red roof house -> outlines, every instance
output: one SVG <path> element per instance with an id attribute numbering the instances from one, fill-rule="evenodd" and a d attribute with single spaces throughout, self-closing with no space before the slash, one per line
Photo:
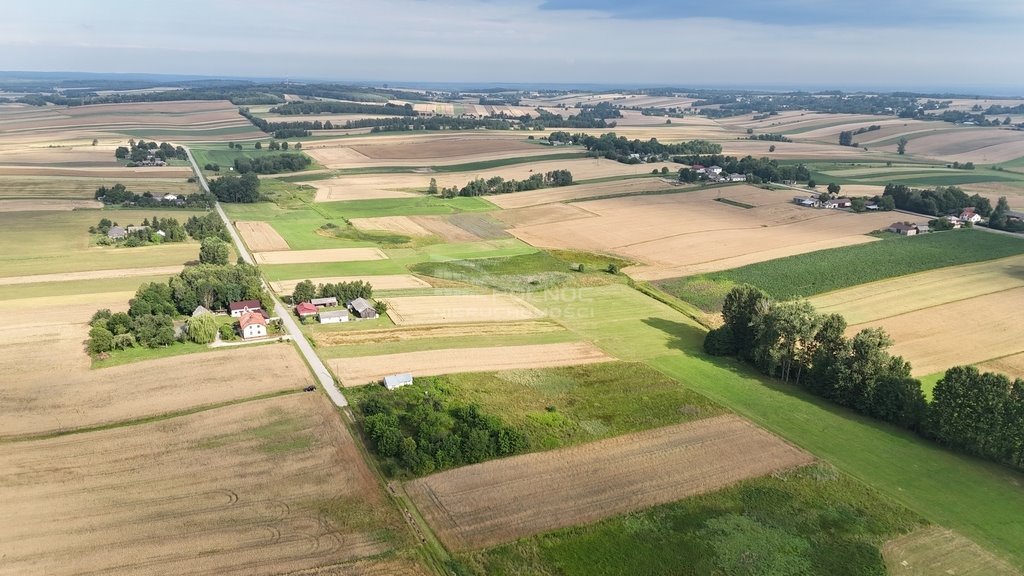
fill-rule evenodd
<path id="1" fill-rule="evenodd" d="M 309 302 L 302 302 L 295 307 L 296 314 L 301 318 L 316 315 L 319 309 L 313 304 Z"/>
<path id="2" fill-rule="evenodd" d="M 258 312 L 262 313 L 261 302 L 258 300 L 246 300 L 242 301 L 230 302 L 228 307 L 231 317 L 240 317 L 244 314 L 250 312 Z"/>
<path id="3" fill-rule="evenodd" d="M 243 339 L 247 339 L 263 337 L 267 337 L 267 329 L 266 320 L 261 312 L 246 312 L 239 318 L 239 328 Z"/>

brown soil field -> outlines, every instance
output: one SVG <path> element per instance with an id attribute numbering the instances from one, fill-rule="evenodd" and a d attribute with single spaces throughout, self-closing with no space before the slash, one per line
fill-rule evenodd
<path id="1" fill-rule="evenodd" d="M 385 375 L 410 372 L 417 376 L 424 376 L 466 372 L 491 371 L 576 365 L 610 361 L 614 359 L 591 344 L 582 342 L 533 345 L 434 350 L 362 357 L 350 359 L 335 359 L 326 361 L 345 387 L 358 386 L 380 381 Z"/>
<path id="2" fill-rule="evenodd" d="M 1012 289 L 961 300 L 851 326 L 848 331 L 851 335 L 863 328 L 871 326 L 885 328 L 895 343 L 891 351 L 912 363 L 914 376 L 921 376 L 936 373 L 957 365 L 975 364 L 1024 352 L 1024 307 L 1018 306 L 1024 299 L 1024 286 Z M 984 321 L 963 321 L 968 318 L 986 319 Z"/>
<path id="3" fill-rule="evenodd" d="M 983 371 L 998 372 L 1006 375 L 1012 379 L 1020 378 L 1024 380 L 1024 352 L 988 361 L 977 365 L 978 369 Z"/>
<path id="4" fill-rule="evenodd" d="M 411 218 L 406 216 L 389 216 L 389 217 L 355 218 L 350 220 L 351 224 L 359 230 L 380 231 L 390 232 L 408 236 L 419 237 L 431 235 L 431 231 L 426 229 Z"/>
<path id="5" fill-rule="evenodd" d="M 887 116 L 881 116 L 870 119 L 857 121 L 828 127 L 824 127 L 789 135 L 790 138 L 801 140 L 811 140 L 820 141 L 837 145 L 840 132 L 845 131 L 851 131 L 872 126 L 880 126 L 881 129 L 854 135 L 854 142 L 862 143 L 869 139 L 875 140 L 880 139 L 883 131 L 892 131 L 897 134 L 936 128 L 935 122 L 895 118 Z"/>
<path id="6" fill-rule="evenodd" d="M 509 227 L 521 227 L 545 224 L 554 224 L 575 219 L 592 217 L 596 215 L 581 208 L 574 204 L 553 203 L 522 208 L 507 209 L 496 213 L 494 217 Z"/>
<path id="7" fill-rule="evenodd" d="M 113 177 L 105 179 L 73 177 L 18 176 L 0 176 L 0 197 L 58 199 L 92 199 L 97 188 L 101 186 L 111 186 L 119 181 L 121 177 Z M 196 185 L 186 182 L 185 178 L 164 179 L 146 178 L 135 178 L 134 174 L 127 176 L 133 178 L 126 184 L 131 190 L 141 193 L 147 191 L 164 194 L 169 193 L 193 193 L 197 191 Z"/>
<path id="8" fill-rule="evenodd" d="M 41 147 L 42 146 L 28 147 L 20 146 L 14 147 L 6 146 L 0 149 L 0 165 L 24 165 L 43 164 L 56 167 L 71 167 L 96 165 L 114 167 L 120 166 L 114 156 L 115 145 L 84 146 L 77 146 Z"/>
<path id="9" fill-rule="evenodd" d="M 6 444 L 0 455 L 0 482 L 4 487 L 4 517 L 0 538 L 4 543 L 3 574 L 77 575 L 82 574 L 154 574 L 265 575 L 285 573 L 379 555 L 406 539 L 406 528 L 397 512 L 390 507 L 347 430 L 326 399 L 317 394 L 300 394 L 242 404 L 148 424 L 49 439 Z"/>
<path id="10" fill-rule="evenodd" d="M 329 141 L 304 147 L 304 151 L 322 164 L 332 168 L 367 165 L 401 165 L 424 166 L 550 154 L 565 150 L 528 143 L 521 134 L 497 135 L 489 133 L 472 136 L 434 136 L 430 138 L 418 137 L 384 140 L 377 138 L 368 139 L 362 142 L 351 139 L 335 143 Z"/>
<path id="11" fill-rule="evenodd" d="M 151 267 L 110 270 L 103 270 L 24 276 L 0 277 L 0 285 L 14 285 L 53 282 L 60 282 L 90 280 L 110 278 L 135 277 L 164 275 L 171 276 L 180 273 L 184 266 L 173 266 Z"/>
<path id="12" fill-rule="evenodd" d="M 774 142 L 742 140 L 720 141 L 723 149 L 723 154 L 741 157 L 749 155 L 756 157 L 767 157 L 775 159 L 848 159 L 852 158 L 866 161 L 876 158 L 880 159 L 884 156 L 874 151 L 865 151 L 861 148 L 856 148 L 822 143 L 802 142 Z M 772 144 L 777 148 L 774 152 L 768 152 Z"/>
<path id="13" fill-rule="evenodd" d="M 317 191 L 315 197 L 315 202 L 340 201 L 374 199 L 404 198 L 417 197 L 415 193 L 381 189 L 377 187 L 369 187 L 353 188 L 348 183 L 349 177 L 341 177 L 309 182 Z M 427 184 L 423 184 L 422 188 L 426 190 Z M 429 176 L 425 181 L 429 184 Z"/>
<path id="14" fill-rule="evenodd" d="M 543 312 L 513 295 L 500 293 L 485 295 L 432 296 L 397 297 L 388 299 L 388 315 L 397 326 L 417 326 L 439 324 L 489 322 L 511 322 L 536 319 L 544 316 Z"/>
<path id="15" fill-rule="evenodd" d="M 810 301 L 820 312 L 842 314 L 850 324 L 860 324 L 919 310 L 948 304 L 962 300 L 1024 287 L 1024 255 L 972 264 L 944 268 L 860 285 L 812 297 Z"/>
<path id="16" fill-rule="evenodd" d="M 291 250 L 289 246 L 283 237 L 268 223 L 260 221 L 236 221 L 233 223 L 250 251 L 257 252 L 265 252 Z"/>
<path id="17" fill-rule="evenodd" d="M 919 137 L 911 140 L 907 147 L 907 154 L 950 161 L 985 163 L 1005 162 L 1024 156 L 1024 132 L 980 127 L 978 128 L 963 128 Z M 894 143 L 880 149 L 892 152 L 897 148 Z"/>
<path id="18" fill-rule="evenodd" d="M 413 275 L 384 275 L 374 276 L 365 276 L 327 277 L 313 278 L 309 280 L 315 285 L 330 283 L 336 283 L 362 281 L 370 283 L 375 290 L 396 290 L 426 288 L 432 287 L 429 283 Z M 287 280 L 283 281 L 271 282 L 272 289 L 279 293 L 286 293 L 290 294 L 301 280 Z"/>
<path id="19" fill-rule="evenodd" d="M 80 209 L 102 209 L 103 203 L 93 200 L 57 199 L 10 199 L 6 200 L 0 197 L 0 212 L 52 211 L 70 211 Z"/>
<path id="20" fill-rule="evenodd" d="M 548 321 L 532 321 L 528 322 L 516 322 L 422 326 L 404 327 L 397 329 L 365 330 L 353 330 L 314 333 L 313 338 L 318 346 L 341 346 L 357 344 L 370 344 L 402 342 L 432 338 L 447 338 L 477 336 L 491 336 L 533 334 L 555 332 L 565 330 L 561 325 Z"/>
<path id="21" fill-rule="evenodd" d="M 558 188 L 553 188 L 489 196 L 488 200 L 506 210 L 531 206 L 548 205 L 557 202 L 566 202 L 584 198 L 594 198 L 611 195 L 680 189 L 686 189 L 671 181 L 671 173 L 667 179 L 647 177 L 589 184 L 581 184 Z"/>
<path id="22" fill-rule="evenodd" d="M 730 268 L 743 263 L 751 263 L 831 247 L 874 241 L 867 233 L 892 224 L 892 216 L 883 214 L 855 214 L 843 211 L 806 209 L 792 204 L 792 198 L 800 193 L 793 190 L 769 191 L 743 185 L 661 195 L 614 198 L 583 202 L 573 205 L 597 216 L 564 221 L 557 226 L 546 224 L 516 227 L 508 230 L 515 236 L 532 245 L 543 248 L 567 248 L 620 255 L 643 265 L 626 271 L 643 279 L 668 278 Z M 751 210 L 715 201 L 719 197 L 757 206 Z"/>
<path id="23" fill-rule="evenodd" d="M 1007 563 L 994 556 L 989 552 L 956 532 L 937 526 L 930 526 L 888 542 L 883 546 L 882 551 L 888 574 L 892 576 L 929 576 L 941 574 L 963 576 L 1020 576 L 1020 573 Z"/>
<path id="24" fill-rule="evenodd" d="M 455 225 L 445 216 L 414 216 L 409 219 L 418 226 L 441 238 L 446 242 L 472 242 L 481 240 L 481 238 L 462 228 Z"/>
<path id="25" fill-rule="evenodd" d="M 650 430 L 568 448 L 524 455 L 473 465 L 407 482 L 404 487 L 440 539 L 451 549 L 459 551 L 486 547 L 571 525 L 591 523 L 604 518 L 717 490 L 739 481 L 810 463 L 813 457 L 735 415 L 723 415 L 680 425 Z"/>
<path id="26" fill-rule="evenodd" d="M 378 248 L 341 248 L 339 249 L 328 249 L 255 253 L 253 255 L 258 264 L 288 264 L 330 262 L 362 261 L 387 259 L 386 255 Z"/>

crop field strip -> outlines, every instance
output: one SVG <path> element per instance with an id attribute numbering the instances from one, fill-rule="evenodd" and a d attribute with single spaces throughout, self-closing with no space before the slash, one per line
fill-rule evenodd
<path id="1" fill-rule="evenodd" d="M 429 296 L 388 298 L 388 314 L 397 326 L 413 326 L 458 323 L 491 322 L 513 322 L 537 319 L 543 317 L 543 312 L 513 295 L 498 293 L 487 295 Z"/>
<path id="2" fill-rule="evenodd" d="M 813 457 L 736 416 L 718 416 L 694 422 L 627 435 L 560 450 L 523 455 L 457 469 L 405 483 L 405 488 L 437 535 L 452 551 L 486 547 L 566 526 L 593 522 L 610 516 L 676 500 L 724 487 L 737 481 L 809 463 Z"/>
<path id="3" fill-rule="evenodd" d="M 350 262 L 380 260 L 387 259 L 387 255 L 378 248 L 338 248 L 334 249 L 304 250 L 271 252 L 257 252 L 253 254 L 257 264 L 292 264 L 330 262 Z"/>
<path id="4" fill-rule="evenodd" d="M 927 576 L 935 574 L 955 574 L 959 576 L 1020 576 L 1021 573 L 1004 561 L 962 536 L 950 530 L 935 526 L 931 526 L 890 541 L 882 548 L 889 576 Z"/>
<path id="5" fill-rule="evenodd" d="M 285 240 L 269 223 L 260 221 L 235 221 L 234 224 L 249 250 L 253 252 L 267 252 L 274 251 L 289 250 L 290 248 Z"/>
<path id="6" fill-rule="evenodd" d="M 426 281 L 410 274 L 402 274 L 398 275 L 317 277 L 308 279 L 315 285 L 330 283 L 344 283 L 358 281 L 363 281 L 371 284 L 375 290 L 402 290 L 407 289 L 430 288 L 430 284 Z M 272 289 L 281 294 L 290 294 L 298 283 L 306 279 L 300 280 L 286 280 L 271 282 Z"/>

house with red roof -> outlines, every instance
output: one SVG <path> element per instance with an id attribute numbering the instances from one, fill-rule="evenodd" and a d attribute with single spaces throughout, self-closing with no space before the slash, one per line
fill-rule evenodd
<path id="1" fill-rule="evenodd" d="M 243 300 L 229 303 L 228 309 L 231 317 L 240 317 L 249 312 L 259 312 L 262 316 L 262 308 L 260 300 Z"/>
<path id="2" fill-rule="evenodd" d="M 268 333 L 267 330 L 267 323 L 265 318 L 261 312 L 246 312 L 239 318 L 239 328 L 242 338 L 247 340 L 257 338 L 266 337 Z"/>
<path id="3" fill-rule="evenodd" d="M 318 307 L 310 302 L 302 302 L 295 307 L 295 311 L 297 315 L 301 318 L 311 317 L 316 315 L 318 311 Z"/>

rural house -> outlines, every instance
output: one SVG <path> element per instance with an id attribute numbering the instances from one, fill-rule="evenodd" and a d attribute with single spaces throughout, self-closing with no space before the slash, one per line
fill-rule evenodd
<path id="1" fill-rule="evenodd" d="M 309 302 L 302 302 L 295 307 L 295 311 L 297 315 L 301 318 L 305 318 L 310 317 L 316 315 L 318 310 L 316 306 Z"/>
<path id="2" fill-rule="evenodd" d="M 338 306 L 338 301 L 336 297 L 325 297 L 321 298 L 314 298 L 309 302 L 313 305 L 318 308 L 323 307 L 331 307 Z"/>
<path id="3" fill-rule="evenodd" d="M 975 208 L 971 207 L 965 207 L 959 217 L 960 220 L 964 222 L 969 222 L 975 224 L 981 221 L 982 217 L 975 212 Z"/>
<path id="4" fill-rule="evenodd" d="M 361 297 L 351 301 L 348 305 L 356 317 L 360 319 L 368 319 L 377 318 L 378 314 L 372 303 Z"/>
<path id="5" fill-rule="evenodd" d="M 247 300 L 243 301 L 231 302 L 228 307 L 231 317 L 240 317 L 247 313 L 254 312 L 259 312 L 262 316 L 262 308 L 259 300 Z"/>
<path id="6" fill-rule="evenodd" d="M 239 327 L 242 338 L 248 340 L 267 336 L 267 329 L 266 320 L 260 311 L 255 312 L 247 312 L 242 315 L 239 320 Z"/>
<path id="7" fill-rule="evenodd" d="M 126 238 L 127 232 L 125 228 L 120 226 L 113 226 L 108 230 L 107 235 L 108 238 L 117 240 Z"/>
<path id="8" fill-rule="evenodd" d="M 728 176 L 729 181 L 734 182 L 746 182 L 746 174 L 733 173 Z"/>
<path id="9" fill-rule="evenodd" d="M 717 176 L 718 175 L 723 171 L 723 168 L 719 166 L 715 165 L 706 168 L 706 173 L 710 174 L 709 175 L 713 174 Z"/>
<path id="10" fill-rule="evenodd" d="M 813 207 L 815 208 L 820 206 L 820 202 L 816 198 L 810 197 L 794 197 L 793 201 L 797 204 L 804 207 Z"/>
<path id="11" fill-rule="evenodd" d="M 852 206 L 852 202 L 850 198 L 846 197 L 841 197 L 834 200 L 838 208 L 848 208 Z"/>
<path id="12" fill-rule="evenodd" d="M 384 377 L 384 387 L 389 390 L 394 390 L 401 387 L 413 384 L 413 377 L 411 373 L 403 373 L 401 374 L 389 375 Z"/>
<path id="13" fill-rule="evenodd" d="M 918 226 L 909 222 L 896 222 L 889 226 L 887 231 L 903 235 L 910 236 L 918 234 Z"/>
<path id="14" fill-rule="evenodd" d="M 954 229 L 958 229 L 962 227 L 962 223 L 958 217 L 953 215 L 949 215 L 942 218 L 947 221 L 952 225 Z"/>
<path id="15" fill-rule="evenodd" d="M 344 322 L 349 322 L 349 313 L 345 310 L 337 310 L 335 311 L 321 311 L 318 316 L 320 324 L 324 324 Z"/>

